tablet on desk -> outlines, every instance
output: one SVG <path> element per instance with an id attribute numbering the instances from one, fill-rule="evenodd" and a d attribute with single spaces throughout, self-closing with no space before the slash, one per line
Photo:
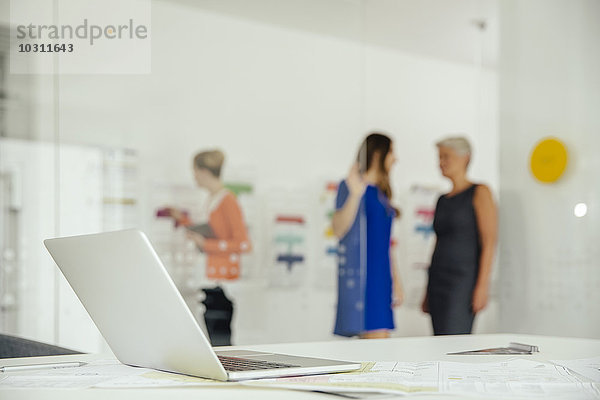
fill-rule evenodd
<path id="1" fill-rule="evenodd" d="M 212 228 L 208 223 L 203 223 L 205 224 L 200 224 L 188 226 L 186 226 L 186 229 L 199 234 L 206 238 L 216 238 L 216 236 Z"/>

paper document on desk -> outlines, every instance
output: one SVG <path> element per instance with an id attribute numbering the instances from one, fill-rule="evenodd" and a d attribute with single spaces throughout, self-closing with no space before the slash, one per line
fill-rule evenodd
<path id="1" fill-rule="evenodd" d="M 367 362 L 362 364 L 362 369 L 346 373 L 270 379 L 266 379 L 244 382 L 244 384 L 251 385 L 287 388 L 293 389 L 339 393 L 345 392 L 382 393 L 402 394 L 415 393 L 438 393 L 438 362 Z"/>
<path id="2" fill-rule="evenodd" d="M 591 384 L 582 382 L 563 367 L 551 364 L 519 359 L 512 359 L 503 362 L 485 363 L 429 362 L 376 362 L 364 363 L 362 369 L 357 372 L 293 378 L 282 378 L 248 382 L 247 384 L 305 390 L 322 391 L 335 393 L 344 392 L 372 392 L 400 394 L 404 395 L 433 393 L 448 394 L 491 395 L 511 398 L 532 397 L 561 397 L 587 399 L 600 399 Z"/>
<path id="3" fill-rule="evenodd" d="M 94 387 L 99 388 L 132 388 L 153 387 L 184 386 L 214 384 L 223 384 L 217 381 L 157 371 L 150 369 L 133 367 L 121 364 L 116 360 L 99 360 L 80 367 L 43 370 L 6 374 L 0 374 L 0 388 L 49 388 L 78 389 Z"/>
<path id="4" fill-rule="evenodd" d="M 103 388 L 107 389 L 122 388 L 142 388 L 186 386 L 200 386 L 213 385 L 217 386 L 224 385 L 234 385 L 236 382 L 226 382 L 203 378 L 152 370 L 147 370 L 141 374 L 123 376 L 94 385 L 95 388 Z"/>
<path id="5" fill-rule="evenodd" d="M 565 368 L 554 364 L 521 359 L 513 359 L 502 362 L 486 363 L 472 363 L 442 362 L 440 369 L 440 392 L 454 394 L 466 394 L 491 395 L 505 397 L 529 397 L 581 399 L 600 399 L 599 394 L 590 383 L 583 382 L 573 375 Z"/>
<path id="6" fill-rule="evenodd" d="M 79 389 L 92 387 L 103 382 L 109 381 L 124 376 L 133 376 L 150 371 L 142 368 L 136 368 L 124 365 L 115 360 L 104 360 L 94 362 L 80 367 L 39 370 L 34 370 L 26 372 L 14 373 L 7 373 L 0 375 L 0 387 L 21 388 L 48 388 Z"/>
<path id="7" fill-rule="evenodd" d="M 600 357 L 595 357 L 593 358 L 573 360 L 552 360 L 550 361 L 556 364 L 568 368 L 578 374 L 592 381 L 593 382 L 600 383 Z"/>

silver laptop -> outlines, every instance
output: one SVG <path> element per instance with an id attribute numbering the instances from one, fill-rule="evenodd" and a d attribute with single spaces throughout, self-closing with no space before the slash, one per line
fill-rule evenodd
<path id="1" fill-rule="evenodd" d="M 240 350 L 215 352 L 191 313 L 146 236 L 137 229 L 51 239 L 43 241 L 46 247 L 118 359 L 124 364 L 220 380 L 240 380 L 272 377 L 306 375 L 350 371 L 361 367 L 358 363 Z"/>

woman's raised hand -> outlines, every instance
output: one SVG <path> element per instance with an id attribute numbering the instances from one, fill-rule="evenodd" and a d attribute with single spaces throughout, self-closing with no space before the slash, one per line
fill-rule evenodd
<path id="1" fill-rule="evenodd" d="M 346 181 L 350 194 L 356 196 L 361 197 L 365 190 L 366 185 L 359 171 L 358 163 L 355 163 L 351 168 L 348 175 Z"/>

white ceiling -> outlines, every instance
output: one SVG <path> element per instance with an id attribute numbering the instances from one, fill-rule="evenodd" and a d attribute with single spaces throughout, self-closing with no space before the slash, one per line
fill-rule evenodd
<path id="1" fill-rule="evenodd" d="M 363 40 L 370 44 L 460 63 L 478 63 L 481 57 L 485 66 L 492 67 L 496 65 L 498 46 L 498 0 L 169 0 L 177 3 L 206 10 L 274 25 L 352 40 Z M 478 22 L 485 22 L 486 27 L 482 31 L 478 26 Z"/>

